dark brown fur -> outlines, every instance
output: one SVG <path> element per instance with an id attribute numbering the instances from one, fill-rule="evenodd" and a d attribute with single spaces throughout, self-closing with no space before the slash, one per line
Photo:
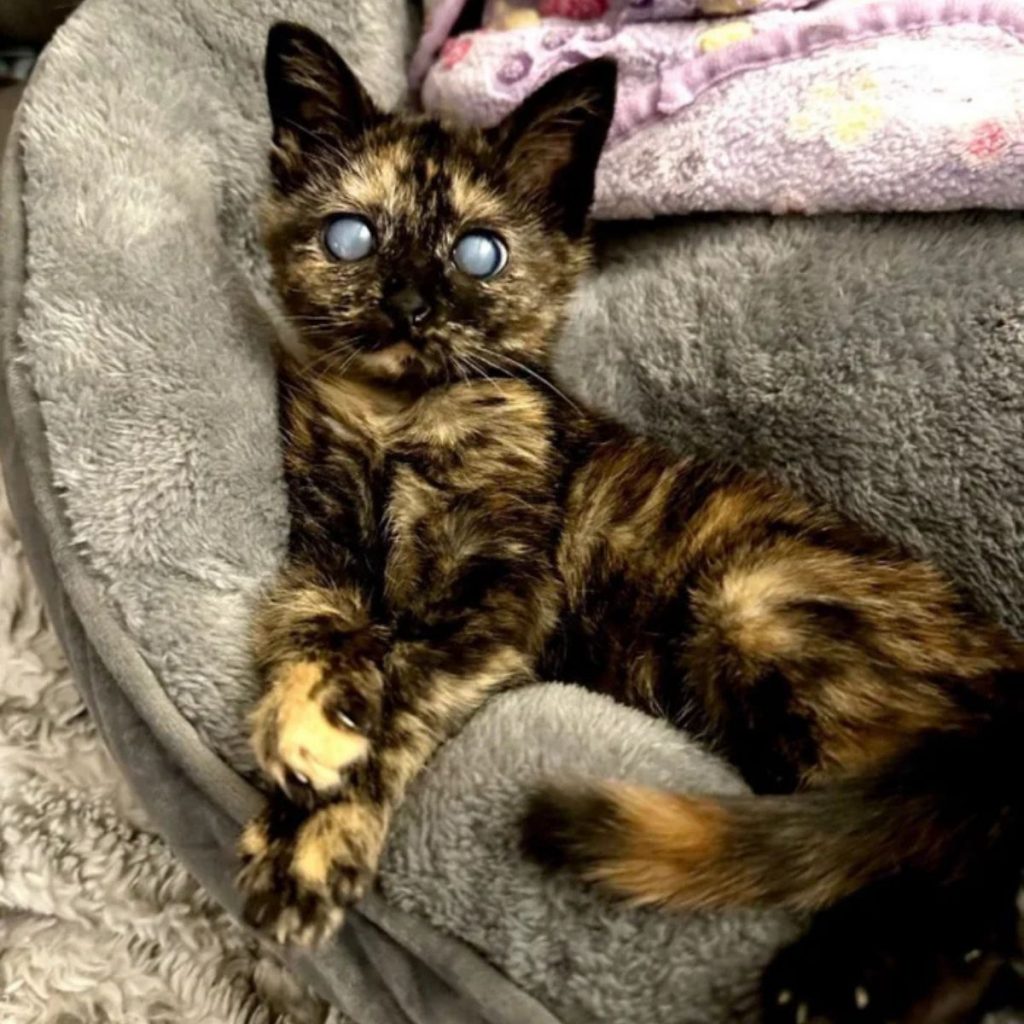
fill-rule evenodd
<path id="1" fill-rule="evenodd" d="M 588 252 L 584 228 L 595 166 L 611 114 L 615 68 L 600 61 L 564 74 L 491 132 L 457 131 L 428 120 L 383 116 L 323 40 L 294 26 L 271 31 L 266 76 L 276 131 L 266 235 L 277 283 L 294 331 L 281 362 L 281 407 L 292 522 L 287 566 L 258 616 L 255 654 L 267 691 L 253 717 L 255 750 L 280 793 L 242 839 L 250 915 L 282 938 L 314 942 L 330 932 L 372 879 L 392 810 L 434 749 L 493 693 L 541 676 L 571 679 L 695 730 L 740 767 L 760 797 L 710 800 L 610 784 L 535 797 L 530 849 L 634 900 L 692 907 L 771 902 L 812 909 L 829 907 L 905 870 L 944 884 L 970 879 L 990 861 L 1016 871 L 1018 814 L 1014 797 L 996 782 L 1019 733 L 1021 647 L 1000 628 L 977 617 L 938 572 L 758 477 L 685 459 L 579 407 L 550 384 L 549 355 Z M 505 271 L 484 283 L 453 270 L 449 255 L 461 231 L 480 226 L 499 233 L 511 254 Z M 337 212 L 358 212 L 375 226 L 378 250 L 358 263 L 339 264 L 323 250 L 322 225 Z M 428 299 L 431 313 L 423 323 L 406 323 L 385 312 L 390 294 L 411 286 Z"/>

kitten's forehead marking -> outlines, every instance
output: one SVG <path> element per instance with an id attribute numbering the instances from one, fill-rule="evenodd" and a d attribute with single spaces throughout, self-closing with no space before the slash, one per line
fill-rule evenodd
<path id="1" fill-rule="evenodd" d="M 353 162 L 344 172 L 342 183 L 345 199 L 361 210 L 381 210 L 392 216 L 407 214 L 415 208 L 415 190 L 411 183 L 413 156 L 405 142 L 397 141 L 374 147 Z"/>
<path id="2" fill-rule="evenodd" d="M 464 167 L 456 166 L 451 170 L 450 179 L 451 205 L 457 217 L 464 221 L 494 222 L 500 220 L 505 212 L 503 204 L 494 192 Z"/>
<path id="3" fill-rule="evenodd" d="M 330 207 L 324 214 L 346 207 L 372 217 L 380 213 L 390 220 L 421 223 L 433 211 L 445 211 L 446 227 L 454 230 L 464 223 L 495 223 L 505 219 L 507 211 L 500 195 L 490 187 L 476 165 L 480 155 L 472 144 L 467 147 L 449 132 L 435 125 L 431 134 L 412 132 L 403 137 L 374 140 L 339 172 L 336 193 L 322 197 Z"/>

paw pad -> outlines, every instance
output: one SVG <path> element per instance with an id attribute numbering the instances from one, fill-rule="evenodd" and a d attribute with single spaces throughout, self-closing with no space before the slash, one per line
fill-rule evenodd
<path id="1" fill-rule="evenodd" d="M 352 717 L 338 708 L 335 701 L 328 709 L 324 702 L 331 692 L 324 679 L 324 666 L 317 661 L 292 663 L 282 669 L 259 704 L 253 718 L 255 751 L 262 767 L 284 792 L 293 799 L 301 799 L 304 790 L 323 795 L 337 792 L 341 789 L 347 769 L 366 758 L 369 752 L 369 741 L 356 727 Z"/>

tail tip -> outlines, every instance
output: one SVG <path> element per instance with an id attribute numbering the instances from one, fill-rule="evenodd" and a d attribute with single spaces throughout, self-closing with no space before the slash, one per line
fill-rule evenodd
<path id="1" fill-rule="evenodd" d="M 614 804 L 608 795 L 595 786 L 566 788 L 546 785 L 531 793 L 522 822 L 520 848 L 527 858 L 551 870 L 570 868 L 580 869 L 600 857 L 614 823 Z"/>

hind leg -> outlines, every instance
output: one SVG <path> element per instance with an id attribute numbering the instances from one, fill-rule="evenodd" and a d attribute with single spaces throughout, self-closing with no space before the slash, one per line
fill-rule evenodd
<path id="1" fill-rule="evenodd" d="M 812 1012 L 826 1020 L 854 1012 L 911 1014 L 929 990 L 953 978 L 958 1000 L 966 1004 L 979 993 L 958 981 L 957 947 L 965 936 L 971 952 L 1000 917 L 953 912 L 920 929 L 912 896 L 898 893 L 906 908 L 869 891 L 859 900 L 848 897 L 905 866 L 933 878 L 972 878 L 987 871 L 991 856 L 1008 843 L 1020 854 L 1019 790 L 1009 790 L 1017 737 L 990 740 L 997 722 L 1009 733 L 1021 719 L 1024 650 L 1006 634 L 973 613 L 939 572 L 865 536 L 853 526 L 746 481 L 732 482 L 705 496 L 670 539 L 653 567 L 631 551 L 646 574 L 632 605 L 651 617 L 646 629 L 630 614 L 620 682 L 601 674 L 597 682 L 629 703 L 680 713 L 738 767 L 756 793 L 783 795 L 705 799 L 610 783 L 569 789 L 564 783 L 535 795 L 527 815 L 526 848 L 544 862 L 571 867 L 578 875 L 630 900 L 684 908 L 774 903 L 819 913 L 810 938 L 784 954 L 773 968 L 774 995 L 798 993 L 769 1006 L 809 1021 Z M 626 530 L 618 520 L 602 552 L 635 535 L 649 542 L 647 505 L 642 529 Z M 989 965 L 984 942 L 982 957 L 964 963 L 971 977 Z M 590 634 L 622 629 L 613 614 Z M 666 583 L 666 592 L 652 595 L 649 579 Z"/>
<path id="2" fill-rule="evenodd" d="M 1006 637 L 969 619 L 949 587 L 932 568 L 891 556 L 883 563 L 789 537 L 732 557 L 704 577 L 693 591 L 690 605 L 693 617 L 676 663 L 679 675 L 701 708 L 722 753 L 737 766 L 755 791 L 782 793 L 873 770 L 914 743 L 923 732 L 956 729 L 986 682 L 1011 657 Z"/>
<path id="3" fill-rule="evenodd" d="M 758 792 L 782 792 L 823 785 L 876 771 L 885 761 L 915 745 L 921 734 L 955 729 L 978 694 L 1014 654 L 1002 634 L 974 622 L 931 568 L 907 562 L 876 566 L 835 551 L 813 552 L 789 543 L 753 554 L 707 580 L 695 599 L 696 627 L 688 652 L 687 675 L 714 722 L 722 747 Z M 958 1024 L 979 1019 L 987 999 L 1009 972 L 1008 961 L 1017 952 L 1016 872 L 992 873 L 948 887 L 899 875 L 874 884 L 816 914 L 806 935 L 779 954 L 763 977 L 765 1024 L 912 1022 L 916 1024 Z M 909 826 L 907 844 L 919 838 Z M 900 814 L 897 803 L 887 813 Z"/>
<path id="4" fill-rule="evenodd" d="M 764 1024 L 886 1024 L 895 1020 L 915 1024 L 965 1024 L 980 1020 L 986 1010 L 998 1008 L 1010 997 L 1010 986 L 1017 979 L 1010 962 L 1017 954 L 1017 918 L 1011 885 L 940 887 L 921 881 L 897 878 L 873 885 L 815 916 L 808 933 L 778 954 L 761 979 Z"/>

